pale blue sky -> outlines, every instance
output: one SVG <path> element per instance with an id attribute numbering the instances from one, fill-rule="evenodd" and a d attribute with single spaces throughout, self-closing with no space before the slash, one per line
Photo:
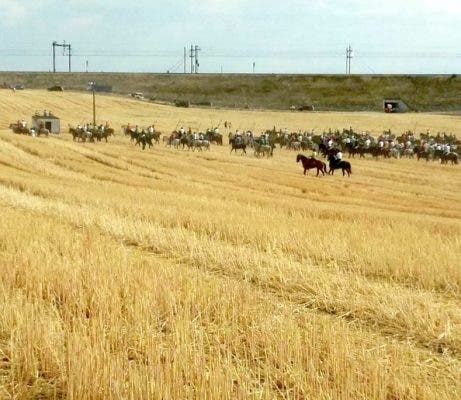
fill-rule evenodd
<path id="1" fill-rule="evenodd" d="M 180 0 L 176 1 L 156 0 L 113 1 L 90 0 L 0 0 L 0 70 L 51 70 L 52 40 L 71 42 L 73 49 L 73 71 L 85 71 L 85 60 L 89 60 L 89 71 L 183 72 L 183 47 L 197 44 L 201 47 L 199 72 L 234 72 L 251 72 L 254 61 L 257 73 L 343 73 L 345 69 L 345 49 L 350 43 L 355 51 L 352 67 L 352 73 L 461 73 L 461 0 L 403 0 L 399 1 L 351 0 L 291 0 L 286 1 L 262 0 Z M 68 61 L 59 53 L 57 64 L 58 70 L 66 71 Z"/>

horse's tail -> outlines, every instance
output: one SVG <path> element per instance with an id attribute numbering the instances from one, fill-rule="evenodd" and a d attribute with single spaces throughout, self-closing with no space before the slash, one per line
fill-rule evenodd
<path id="1" fill-rule="evenodd" d="M 349 165 L 349 173 L 352 174 L 352 168 L 350 162 Z"/>

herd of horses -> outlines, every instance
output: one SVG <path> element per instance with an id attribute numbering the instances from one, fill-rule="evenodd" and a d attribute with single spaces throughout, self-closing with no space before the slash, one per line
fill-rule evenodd
<path id="1" fill-rule="evenodd" d="M 109 127 L 98 127 L 94 129 L 75 128 L 69 125 L 69 132 L 73 137 L 73 141 L 84 142 L 93 142 L 97 141 L 100 142 L 103 138 L 107 143 L 109 137 L 114 135 L 114 129 Z"/>
<path id="2" fill-rule="evenodd" d="M 31 129 L 25 126 L 23 126 L 19 123 L 11 123 L 9 126 L 10 129 L 12 129 L 13 133 L 18 134 L 28 135 L 35 136 L 40 136 L 42 135 L 48 137 L 49 133 L 51 132 L 47 129 L 42 127 L 38 129 L 31 128 Z"/>
<path id="3" fill-rule="evenodd" d="M 349 156 L 353 158 L 357 155 L 362 158 L 368 153 L 374 158 L 382 157 L 387 158 L 392 157 L 393 148 L 379 146 L 377 140 L 381 140 L 382 136 L 377 139 L 367 135 L 368 145 L 364 139 L 350 130 L 346 130 L 320 135 L 293 133 L 288 134 L 274 129 L 263 132 L 260 137 L 255 137 L 249 132 L 235 135 L 229 132 L 230 153 L 236 153 L 240 150 L 242 155 L 247 153 L 247 149 L 253 149 L 255 157 L 272 157 L 276 146 L 293 150 L 313 150 L 315 154 L 321 154 L 328 163 L 328 170 L 326 163 L 312 156 L 307 157 L 299 153 L 296 158 L 297 163 L 301 162 L 305 176 L 310 169 L 316 169 L 317 175 L 334 174 L 334 170 L 341 170 L 343 175 L 351 176 L 352 168 L 350 163 L 337 156 L 339 152 L 344 153 L 348 152 Z M 216 128 L 207 129 L 206 132 L 196 133 L 189 131 L 175 129 L 171 134 L 162 136 L 161 132 L 155 131 L 152 126 L 148 128 L 133 128 L 128 125 L 124 125 L 121 130 L 124 135 L 130 137 L 130 141 L 144 150 L 147 147 L 151 148 L 155 144 L 159 145 L 161 141 L 167 146 L 195 151 L 210 150 L 210 144 L 223 145 L 223 137 Z M 390 131 L 384 131 L 384 138 L 391 138 L 393 143 L 401 144 L 405 155 L 411 159 L 415 154 L 418 159 L 434 160 L 438 159 L 442 164 L 447 163 L 458 164 L 458 153 L 453 151 L 447 152 L 437 149 L 428 150 L 427 143 L 434 142 L 434 137 L 422 134 L 420 140 L 414 139 L 414 135 L 409 133 L 405 134 L 404 139 L 412 136 L 412 147 L 406 147 L 402 145 L 402 137 L 395 138 Z M 109 137 L 115 134 L 114 129 L 107 125 L 89 129 L 82 128 L 80 124 L 77 129 L 69 125 L 69 132 L 72 136 L 74 141 L 85 142 L 108 141 Z M 48 136 L 50 132 L 46 129 L 33 130 L 19 124 L 9 124 L 14 133 L 37 136 L 42 135 Z M 459 141 L 452 135 L 447 139 L 444 134 L 443 139 L 455 148 Z M 332 137 L 335 141 L 333 145 L 325 140 Z"/>

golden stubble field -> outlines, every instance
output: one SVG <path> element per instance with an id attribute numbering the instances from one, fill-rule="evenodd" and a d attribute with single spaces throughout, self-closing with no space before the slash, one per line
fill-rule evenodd
<path id="1" fill-rule="evenodd" d="M 353 178 L 303 176 L 293 152 L 277 149 L 271 160 L 229 154 L 228 147 L 213 147 L 209 153 L 195 153 L 158 146 L 143 152 L 120 135 L 106 143 L 73 143 L 68 133 L 46 139 L 14 135 L 5 126 L 40 109 L 50 109 L 63 118 L 63 125 L 92 119 L 90 94 L 31 91 L 13 93 L 0 91 L 0 398 L 149 399 L 450 399 L 461 398 L 461 171 L 458 166 L 418 163 L 414 160 L 353 160 Z M 460 117 L 417 114 L 392 116 L 369 113 L 320 113 L 310 114 L 191 109 L 185 110 L 98 95 L 98 118 L 117 126 L 127 122 L 145 124 L 156 121 L 160 130 L 169 131 L 179 123 L 203 128 L 219 120 L 231 120 L 235 128 L 341 128 L 349 125 L 365 130 L 426 128 L 456 132 Z"/>

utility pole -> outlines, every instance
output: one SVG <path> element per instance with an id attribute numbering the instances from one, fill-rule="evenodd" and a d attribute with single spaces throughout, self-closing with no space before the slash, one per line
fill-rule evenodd
<path id="1" fill-rule="evenodd" d="M 190 60 L 191 58 L 190 64 L 191 62 L 190 67 L 190 72 L 191 74 L 194 73 L 194 49 L 193 45 L 191 45 L 190 54 Z"/>
<path id="2" fill-rule="evenodd" d="M 184 53 L 183 57 L 184 65 L 184 74 L 186 74 L 186 60 L 187 56 L 186 47 L 184 47 Z"/>
<path id="3" fill-rule="evenodd" d="M 56 58 L 55 51 L 56 43 L 57 45 L 56 41 L 54 41 L 52 42 L 53 52 L 53 73 L 57 72 L 56 71 L 56 64 L 55 60 Z"/>
<path id="4" fill-rule="evenodd" d="M 198 53 L 201 49 L 200 50 L 199 46 L 195 45 L 195 73 L 198 73 L 199 63 L 198 57 Z"/>
<path id="5" fill-rule="evenodd" d="M 55 42 L 57 41 L 53 41 L 52 43 L 53 51 L 53 71 L 55 74 L 56 70 L 56 47 L 62 47 L 63 49 L 63 55 L 65 55 L 67 49 L 68 61 L 68 71 L 71 72 L 71 44 L 66 44 L 65 40 L 62 44 Z"/>
<path id="6" fill-rule="evenodd" d="M 92 89 L 93 103 L 93 132 L 94 132 L 96 125 L 96 111 L 95 94 L 95 87 L 96 83 L 93 81 L 88 83 L 90 84 Z"/>
<path id="7" fill-rule="evenodd" d="M 71 71 L 71 44 L 69 44 L 68 47 L 68 62 L 69 74 Z"/>
<path id="8" fill-rule="evenodd" d="M 346 50 L 346 74 L 351 74 L 351 60 L 353 57 L 353 51 L 351 47 L 351 45 L 349 45 L 349 46 Z"/>
<path id="9" fill-rule="evenodd" d="M 255 74 L 255 62 L 253 62 L 253 74 Z"/>

